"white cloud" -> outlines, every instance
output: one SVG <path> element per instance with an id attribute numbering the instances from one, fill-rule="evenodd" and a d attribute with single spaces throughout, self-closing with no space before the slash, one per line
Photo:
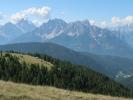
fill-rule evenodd
<path id="1" fill-rule="evenodd" d="M 91 25 L 95 25 L 99 27 L 104 28 L 108 26 L 109 24 L 109 22 L 105 21 L 99 21 L 93 20 L 89 20 L 89 21 Z"/>
<path id="2" fill-rule="evenodd" d="M 112 17 L 111 21 L 113 25 L 117 25 L 121 23 L 121 21 L 119 17 L 114 17 L 116 16 Z"/>
<path id="3" fill-rule="evenodd" d="M 27 18 L 25 14 L 23 13 L 17 13 L 11 16 L 11 20 L 12 22 L 16 22 L 22 19 L 26 19 Z"/>
<path id="4" fill-rule="evenodd" d="M 34 7 L 26 9 L 22 11 L 18 12 L 17 13 L 12 15 L 10 18 L 12 22 L 16 22 L 22 19 L 29 19 L 33 21 L 34 20 L 38 21 L 36 20 L 40 21 L 41 18 L 42 22 L 44 20 L 49 19 L 50 15 L 51 8 L 49 7 L 44 7 L 46 6 L 42 7 L 39 7 L 41 8 Z"/>
<path id="5" fill-rule="evenodd" d="M 89 21 L 91 25 L 96 25 L 96 21 L 94 20 L 89 20 Z"/>
<path id="6" fill-rule="evenodd" d="M 128 16 L 124 18 L 114 17 L 113 16 L 111 21 L 112 25 L 118 26 L 119 25 L 125 25 L 132 24 L 133 22 L 133 16 Z"/>
<path id="7" fill-rule="evenodd" d="M 36 19 L 32 21 L 33 24 L 37 26 L 40 26 L 43 22 L 40 20 L 36 20 Z"/>
<path id="8" fill-rule="evenodd" d="M 108 25 L 107 21 L 102 21 L 100 24 L 101 27 L 104 28 L 108 26 Z"/>
<path id="9" fill-rule="evenodd" d="M 28 9 L 23 11 L 23 13 L 27 14 L 28 16 L 28 14 L 33 15 L 39 16 L 45 18 L 49 17 L 49 13 L 51 9 L 52 8 L 47 7 L 43 7 L 39 8 L 33 7 L 34 8 L 30 8 Z"/>
<path id="10" fill-rule="evenodd" d="M 92 20 L 92 21 L 89 22 L 92 23 L 93 25 L 96 25 L 96 26 L 102 27 L 102 28 L 105 28 L 105 27 L 117 27 L 117 26 L 130 25 L 130 24 L 133 24 L 133 16 L 127 16 L 123 18 L 117 17 L 116 16 L 113 16 L 110 21 L 105 21 L 105 20 L 98 22 Z M 94 23 L 94 24 L 93 24 Z"/>
<path id="11" fill-rule="evenodd" d="M 122 19 L 123 24 L 132 24 L 133 22 L 133 16 L 127 16 L 126 18 Z"/>

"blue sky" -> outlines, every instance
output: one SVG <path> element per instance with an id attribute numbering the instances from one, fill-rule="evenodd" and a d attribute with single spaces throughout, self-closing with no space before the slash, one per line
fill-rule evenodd
<path id="1" fill-rule="evenodd" d="M 122 20 L 128 16 L 132 16 L 133 14 L 133 0 L 1 0 L 0 3 L 0 10 L 1 14 L 5 15 L 7 18 L 12 15 L 23 10 L 25 10 L 32 7 L 46 7 L 46 6 L 50 8 L 50 18 L 61 18 L 67 21 L 83 20 L 84 19 L 94 20 L 98 22 L 99 21 L 110 21 L 113 16 L 120 17 L 118 18 Z"/>

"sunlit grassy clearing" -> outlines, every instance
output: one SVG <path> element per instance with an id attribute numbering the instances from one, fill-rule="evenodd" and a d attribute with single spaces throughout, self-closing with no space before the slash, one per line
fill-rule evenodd
<path id="1" fill-rule="evenodd" d="M 55 87 L 41 86 L 34 86 L 22 84 L 16 84 L 16 83 L 0 81 L 0 100 L 131 100 L 133 99 L 128 99 L 116 97 L 106 96 L 101 95 L 97 95 L 86 93 L 70 91 L 65 90 L 61 89 L 53 88 Z"/>
<path id="2" fill-rule="evenodd" d="M 42 65 L 48 68 L 49 69 L 53 66 L 55 66 L 49 62 L 43 60 L 37 57 L 30 56 L 30 55 L 23 54 L 13 53 L 9 53 L 12 55 L 18 57 L 20 62 L 24 62 L 28 64 L 39 64 L 41 67 Z M 3 53 L 3 55 L 5 54 L 7 53 Z"/>

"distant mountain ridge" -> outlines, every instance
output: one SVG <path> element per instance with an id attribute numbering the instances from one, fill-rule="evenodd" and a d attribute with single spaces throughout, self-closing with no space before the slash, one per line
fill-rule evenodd
<path id="1" fill-rule="evenodd" d="M 21 29 L 20 29 L 14 24 L 10 23 L 6 23 L 5 25 L 0 27 L 0 35 L 1 35 L 7 40 L 5 41 L 11 41 L 9 40 L 13 39 L 18 36 L 22 35 L 22 33 L 23 33 Z M 7 42 L 7 43 L 8 43 L 9 42 Z"/>
<path id="2" fill-rule="evenodd" d="M 132 48 L 123 40 L 122 40 L 115 35 L 114 32 L 107 29 L 103 29 L 96 26 L 90 25 L 89 21 L 85 20 L 86 21 L 79 21 L 68 23 L 60 19 L 52 19 L 54 20 L 49 20 L 48 22 L 43 24 L 39 27 L 34 30 L 34 31 L 26 33 L 13 40 L 12 44 L 13 43 L 36 42 L 52 42 L 72 49 L 78 51 L 85 52 L 89 52 L 99 54 L 115 55 L 122 56 L 130 56 L 133 52 Z"/>
<path id="3" fill-rule="evenodd" d="M 86 65 L 84 66 L 90 67 L 94 70 L 105 74 L 113 78 L 116 78 L 117 74 L 118 76 L 119 72 L 122 72 L 126 74 L 124 75 L 131 75 L 133 71 L 133 59 L 124 58 L 112 56 L 104 56 L 98 55 L 87 53 L 83 53 L 74 51 L 65 47 L 56 44 L 50 43 L 17 43 L 19 44 L 14 44 L 2 45 L 0 46 L 0 50 L 5 51 L 14 50 L 12 51 L 26 52 L 35 53 L 46 54 L 59 59 L 69 61 L 75 64 Z M 121 77 L 119 77 L 117 78 L 121 78 Z M 123 76 L 122 77 L 123 78 L 124 78 Z"/>
<path id="4" fill-rule="evenodd" d="M 24 33 L 33 31 L 36 27 L 33 23 L 25 19 L 22 19 L 16 23 L 16 27 L 17 25 L 23 32 Z"/>
<path id="5" fill-rule="evenodd" d="M 27 32 L 33 31 L 36 27 L 35 25 L 27 20 L 21 20 L 15 24 L 10 22 L 9 22 L 5 24 L 0 27 L 0 38 L 1 36 L 0 41 L 1 41 L 0 44 L 5 44 L 9 43 L 13 40 Z"/>
<path id="6" fill-rule="evenodd" d="M 122 40 L 126 41 L 133 49 L 133 24 L 131 24 L 127 25 L 118 26 L 111 28 L 107 28 L 110 30 L 115 31 L 116 34 L 115 35 Z"/>
<path id="7" fill-rule="evenodd" d="M 15 24 L 9 23 L 11 24 L 7 25 L 1 26 L 0 30 L 0 34 L 1 38 L 0 37 L 1 44 L 13 43 L 17 43 L 36 42 L 50 42 L 58 44 L 77 51 L 84 52 L 88 52 L 98 54 L 110 55 L 117 56 L 128 57 L 132 58 L 133 56 L 133 50 L 127 42 L 116 35 L 118 33 L 115 31 L 111 31 L 108 29 L 103 29 L 101 28 L 90 24 L 88 20 L 81 21 L 77 21 L 68 23 L 63 20 L 59 19 L 52 19 L 45 23 L 44 23 L 39 27 L 34 27 L 36 26 L 32 23 L 26 20 L 22 20 Z"/>

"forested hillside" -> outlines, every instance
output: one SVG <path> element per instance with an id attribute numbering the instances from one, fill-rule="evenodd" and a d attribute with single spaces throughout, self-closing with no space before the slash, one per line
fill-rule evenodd
<path id="1" fill-rule="evenodd" d="M 131 75 L 133 71 L 133 59 L 125 58 L 114 56 L 102 55 L 98 55 L 89 53 L 85 53 L 77 52 L 68 48 L 64 47 L 63 46 L 52 43 L 37 43 L 30 42 L 32 43 L 21 43 L 15 44 L 1 45 L 0 48 L 1 51 L 9 51 L 11 50 L 19 52 L 30 53 L 36 53 L 48 55 L 52 57 L 57 58 L 63 60 L 69 61 L 74 64 L 83 65 L 88 67 L 94 70 L 104 74 L 114 79 L 119 72 L 123 72 L 124 74 Z"/>
<path id="2" fill-rule="evenodd" d="M 1 51 L 0 56 L 0 79 L 8 81 L 8 80 L 21 83 L 24 83 L 36 85 L 47 85 L 65 89 L 72 90 L 87 92 L 94 93 L 109 95 L 116 96 L 132 97 L 133 96 L 132 92 L 123 86 L 119 84 L 105 76 L 97 72 L 95 72 L 85 67 L 80 66 L 71 64 L 71 63 L 58 60 L 48 56 L 44 55 L 35 54 L 31 56 L 39 57 L 47 62 L 52 63 L 54 66 L 49 70 L 45 65 L 33 64 L 28 64 L 25 62 L 20 61 L 18 56 L 13 55 L 9 53 L 3 54 Z"/>
<path id="3" fill-rule="evenodd" d="M 123 79 L 119 79 L 118 81 L 122 83 L 124 85 L 130 89 L 132 89 L 133 91 L 133 76 L 130 76 L 130 77 Z"/>

